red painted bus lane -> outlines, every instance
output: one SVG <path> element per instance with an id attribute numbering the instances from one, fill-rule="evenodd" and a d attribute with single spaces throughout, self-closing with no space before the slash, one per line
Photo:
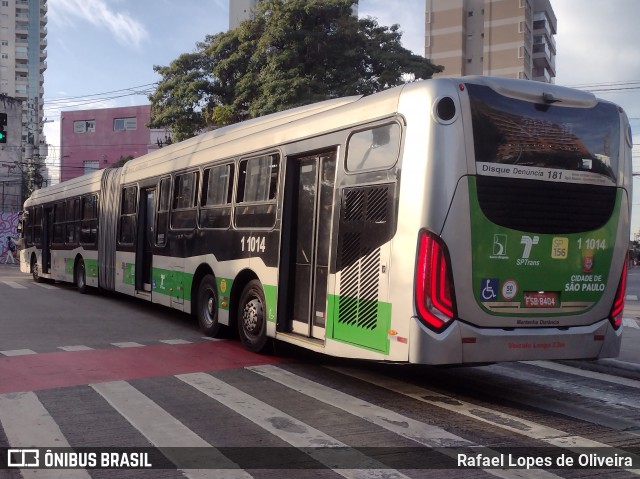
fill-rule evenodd
<path id="1" fill-rule="evenodd" d="M 66 352 L 59 352 L 0 358 L 0 394 L 4 393 L 29 391 L 121 380 L 127 380 L 146 377 L 163 376 L 205 371 L 235 368 L 281 362 L 279 358 L 254 354 L 244 349 L 239 343 L 228 341 L 216 341 L 178 345 L 158 345 L 121 349 L 107 349 Z"/>

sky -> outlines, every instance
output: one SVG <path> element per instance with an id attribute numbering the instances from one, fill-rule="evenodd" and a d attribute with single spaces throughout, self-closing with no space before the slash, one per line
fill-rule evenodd
<path id="1" fill-rule="evenodd" d="M 49 149 L 48 166 L 58 162 L 60 140 L 59 125 L 60 111 L 149 104 L 147 95 L 160 78 L 153 70 L 154 65 L 168 65 L 181 54 L 194 51 L 197 43 L 207 36 L 228 29 L 228 0 L 48 0 L 47 69 L 44 74 L 45 133 Z M 599 97 L 616 103 L 623 107 L 630 118 L 634 136 L 634 171 L 640 172 L 640 30 L 636 24 L 640 14 L 640 0 L 550 0 L 558 21 L 556 69 L 556 84 L 592 90 Z M 399 24 L 404 46 L 415 53 L 424 54 L 424 0 L 359 0 L 359 17 L 375 17 L 381 25 Z M 632 234 L 640 233 L 640 175 L 634 182 L 636 197 L 633 203 Z"/>

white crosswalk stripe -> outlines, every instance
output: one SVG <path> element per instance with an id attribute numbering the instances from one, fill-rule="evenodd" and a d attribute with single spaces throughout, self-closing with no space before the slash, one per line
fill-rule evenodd
<path id="1" fill-rule="evenodd" d="M 8 280 L 3 280 L 2 283 L 3 283 L 10 287 L 14 289 L 27 289 L 27 287 L 17 282 Z"/>
<path id="2" fill-rule="evenodd" d="M 218 478 L 245 479 L 253 476 L 212 445 L 213 432 L 205 428 L 197 429 L 189 415 L 190 401 L 200 402 L 199 411 L 208 413 L 214 407 L 244 419 L 242 435 L 249 437 L 258 432 L 297 448 L 335 473 L 349 479 L 382 478 L 388 479 L 405 478 L 406 474 L 383 464 L 348 444 L 339 428 L 318 422 L 313 425 L 294 409 L 289 409 L 291 398 L 299 396 L 301 402 L 315 400 L 317 407 L 340 412 L 369 433 L 395 435 L 400 445 L 414 443 L 455 459 L 460 448 L 500 454 L 488 447 L 448 431 L 446 426 L 436 426 L 312 380 L 297 374 L 295 366 L 261 365 L 225 372 L 220 378 L 214 373 L 193 373 L 161 378 L 106 382 L 84 386 L 83 405 L 86 398 L 99 402 L 109 415 L 149 444 L 162 449 L 168 459 L 178 464 L 181 459 L 169 448 L 206 448 L 207 454 L 219 469 L 183 469 L 179 472 L 188 478 L 201 479 Z M 511 434 L 562 449 L 581 452 L 587 448 L 606 448 L 613 453 L 619 451 L 604 443 L 495 409 L 476 404 L 362 368 L 327 366 L 334 379 L 354 378 L 408 397 L 418 402 L 444 409 L 453 414 L 465 417 L 467 428 L 475 422 L 481 430 L 488 424 Z M 10 447 L 77 447 L 85 444 L 68 444 L 73 438 L 85 437 L 84 429 L 60 416 L 75 414 L 73 409 L 56 408 L 64 392 L 38 397 L 39 392 L 0 393 L 0 432 L 4 431 Z M 520 379 L 546 387 L 577 396 L 590 397 L 594 394 L 580 384 L 564 385 L 561 379 L 536 377 L 535 366 L 545 368 L 545 363 L 528 363 L 515 370 L 495 371 L 510 380 Z M 561 477 L 543 469 L 528 470 L 489 468 L 480 472 L 505 479 L 533 478 L 548 479 Z M 23 479 L 50 478 L 89 478 L 86 470 L 25 470 L 21 472 Z M 286 402 L 266 402 L 248 393 L 253 387 L 235 386 L 233 380 L 241 380 L 243 385 L 251 385 L 272 394 L 288 389 Z M 362 466 L 361 470 L 336 467 L 336 452 L 346 448 Z M 622 407 L 637 408 L 632 399 L 620 402 L 613 394 L 608 400 Z M 182 388 L 180 394 L 168 393 L 167 384 Z M 571 375 L 572 371 L 560 366 L 553 373 Z M 260 440 L 255 444 L 247 443 L 248 447 L 260 446 Z M 635 475 L 640 471 L 627 470 Z"/>
<path id="3" fill-rule="evenodd" d="M 0 421 L 11 447 L 69 447 L 69 444 L 58 426 L 33 392 L 24 392 L 0 395 Z M 46 477 L 53 479 L 90 479 L 89 474 L 83 469 L 68 470 L 58 470 L 52 469 L 46 471 Z M 21 469 L 23 479 L 40 479 L 45 476 L 38 469 Z"/>
<path id="4" fill-rule="evenodd" d="M 624 451 L 611 448 L 606 444 L 583 437 L 570 434 L 564 431 L 473 404 L 441 394 L 441 393 L 367 371 L 344 367 L 330 367 L 330 369 L 375 385 L 452 412 L 490 424 L 495 427 L 505 429 L 511 432 L 538 440 L 553 446 L 581 452 L 585 451 L 591 448 L 608 448 L 613 452 L 625 455 Z M 640 474 L 640 471 L 630 470 L 633 474 Z M 636 457 L 635 461 L 640 461 L 640 457 Z"/>
<path id="5" fill-rule="evenodd" d="M 158 447 L 170 448 L 181 447 L 207 447 L 211 445 L 189 429 L 146 396 L 124 381 L 118 381 L 92 385 L 93 389 L 101 395 L 124 417 L 153 444 Z M 188 478 L 197 479 L 221 478 L 238 479 L 252 477 L 243 471 L 234 469 L 224 470 L 199 470 L 192 469 L 183 471 Z M 218 453 L 216 460 L 223 464 L 227 464 L 229 468 L 238 467 L 222 454 Z M 216 454 L 215 448 L 211 450 L 211 455 Z M 172 454 L 169 449 L 167 454 Z"/>
<path id="6" fill-rule="evenodd" d="M 281 439 L 296 447 L 314 448 L 323 447 L 320 449 L 312 450 L 308 453 L 318 461 L 330 467 L 333 461 L 332 453 L 322 448 L 334 448 L 347 447 L 347 445 L 316 429 L 266 404 L 210 375 L 203 373 L 195 373 L 176 376 L 181 380 L 220 402 Z M 334 469 L 335 472 L 348 479 L 361 479 L 382 478 L 391 479 L 408 477 L 399 472 L 391 469 L 385 469 L 383 465 L 363 455 L 359 463 L 370 466 L 365 470 Z"/>

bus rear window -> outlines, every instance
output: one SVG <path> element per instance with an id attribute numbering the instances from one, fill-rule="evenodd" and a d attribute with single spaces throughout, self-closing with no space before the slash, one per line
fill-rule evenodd
<path id="1" fill-rule="evenodd" d="M 544 173 L 540 168 L 572 171 L 577 173 L 564 176 L 563 181 L 606 184 L 615 183 L 618 164 L 620 137 L 620 125 L 619 114 L 615 105 L 601 102 L 592 108 L 563 107 L 561 103 L 553 104 L 534 103 L 501 95 L 487 86 L 466 84 L 470 97 L 475 155 L 479 174 L 515 176 L 531 179 L 558 179 Z M 502 168 L 511 164 L 514 168 Z"/>

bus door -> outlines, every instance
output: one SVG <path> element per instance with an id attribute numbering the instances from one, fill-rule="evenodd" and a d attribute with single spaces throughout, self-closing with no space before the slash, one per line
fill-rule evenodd
<path id="1" fill-rule="evenodd" d="M 336 167 L 336 150 L 290 159 L 287 169 L 287 188 L 285 192 L 285 219 L 283 223 L 292 227 L 285 233 L 283 244 L 281 271 L 281 284 L 285 285 L 285 308 L 289 331 L 311 338 L 324 339 L 327 307 L 327 286 L 329 266 L 330 237 L 332 217 L 334 182 Z"/>
<path id="2" fill-rule="evenodd" d="M 50 273 L 51 265 L 51 248 L 53 237 L 53 207 L 44 207 L 42 231 L 42 273 Z"/>
<path id="3" fill-rule="evenodd" d="M 140 199 L 138 225 L 136 248 L 135 281 L 135 287 L 137 291 L 152 292 L 152 268 L 153 248 L 155 239 L 154 232 L 154 218 L 156 187 L 141 190 Z"/>

